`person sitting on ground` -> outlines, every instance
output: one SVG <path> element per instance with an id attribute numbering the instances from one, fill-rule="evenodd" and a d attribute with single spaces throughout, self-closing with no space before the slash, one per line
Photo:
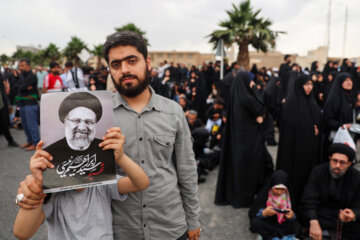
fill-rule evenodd
<path id="1" fill-rule="evenodd" d="M 360 239 L 360 172 L 351 166 L 352 160 L 355 156 L 355 151 L 347 145 L 342 143 L 333 143 L 329 148 L 328 153 L 330 162 L 319 165 L 314 167 L 304 191 L 301 201 L 302 213 L 310 225 L 309 232 L 310 238 L 315 240 L 324 239 L 335 239 L 334 236 L 342 237 L 342 239 Z"/>
<path id="2" fill-rule="evenodd" d="M 27 239 L 33 236 L 46 218 L 48 225 L 48 239 L 113 239 L 111 205 L 112 200 L 118 200 L 123 201 L 127 198 L 127 193 L 145 190 L 149 186 L 149 181 L 147 176 L 139 165 L 132 161 L 123 151 L 125 139 L 121 132 L 120 128 L 115 127 L 109 129 L 104 137 L 104 141 L 99 146 L 104 150 L 113 149 L 116 163 L 124 170 L 128 177 L 120 177 L 116 184 L 98 186 L 90 188 L 74 190 L 52 194 L 47 202 L 43 203 L 45 195 L 42 189 L 43 184 L 42 179 L 43 172 L 48 168 L 55 168 L 51 161 L 53 158 L 50 154 L 41 149 L 43 144 L 41 140 L 37 146 L 35 154 L 30 158 L 30 169 L 33 175 L 28 175 L 25 180 L 21 182 L 17 197 L 22 196 L 17 203 L 20 207 L 14 225 L 14 235 L 20 239 Z"/>
<path id="3" fill-rule="evenodd" d="M 214 100 L 214 102 L 213 106 L 208 109 L 207 114 L 207 118 L 206 128 L 209 132 L 210 133 L 214 131 L 214 125 L 215 127 L 216 132 L 220 126 L 222 122 L 222 114 L 224 106 L 224 101 L 222 98 L 218 98 Z"/>
<path id="4" fill-rule="evenodd" d="M 273 239 L 287 239 L 289 240 L 294 239 L 295 235 L 300 231 L 301 227 L 299 223 L 295 221 L 296 217 L 292 209 L 292 206 L 289 189 L 289 179 L 287 173 L 281 170 L 279 170 L 274 172 L 268 182 L 260 190 L 255 201 L 249 210 L 250 226 L 250 230 L 254 233 L 260 234 L 264 240 Z"/>

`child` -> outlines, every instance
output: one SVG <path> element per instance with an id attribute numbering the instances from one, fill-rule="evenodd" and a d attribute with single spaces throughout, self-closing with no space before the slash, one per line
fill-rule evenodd
<path id="1" fill-rule="evenodd" d="M 288 186 L 288 175 L 283 171 L 275 171 L 271 178 L 263 187 L 258 194 L 256 199 L 249 211 L 250 223 L 250 229 L 252 232 L 260 234 L 264 240 L 271 239 L 271 240 L 280 239 L 294 239 L 295 235 L 299 232 L 301 227 L 295 220 L 295 215 L 292 208 Z"/>
<path id="2" fill-rule="evenodd" d="M 41 149 L 43 144 L 41 140 L 38 145 L 35 153 L 30 160 L 30 168 L 32 175 L 27 176 L 25 180 L 21 183 L 18 193 L 22 193 L 26 196 L 17 204 L 21 207 L 16 218 L 14 225 L 14 235 L 20 239 L 27 239 L 33 236 L 46 218 L 48 225 L 48 239 L 113 239 L 111 205 L 111 200 L 118 200 L 123 201 L 127 198 L 127 193 L 144 190 L 149 186 L 149 181 L 147 176 L 142 169 L 127 156 L 123 153 L 123 149 L 125 138 L 121 133 L 120 128 L 115 127 L 108 130 L 103 142 L 98 146 L 104 150 L 113 149 L 116 163 L 124 170 L 128 177 L 119 177 L 117 184 L 100 186 L 57 193 L 52 194 L 50 200 L 43 204 L 44 196 L 42 189 L 42 173 L 47 167 L 54 168 L 51 162 L 53 156 Z"/>

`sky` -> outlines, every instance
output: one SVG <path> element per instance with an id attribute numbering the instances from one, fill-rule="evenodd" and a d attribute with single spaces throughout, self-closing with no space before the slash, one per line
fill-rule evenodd
<path id="1" fill-rule="evenodd" d="M 232 3 L 238 5 L 241 1 L 231 0 L 148 0 L 104 0 L 100 1 L 90 0 L 30 0 L 1 0 L 0 29 L 0 54 L 13 54 L 16 45 L 29 45 L 45 47 L 50 43 L 54 43 L 62 50 L 74 35 L 85 41 L 90 49 L 97 44 L 104 43 L 107 36 L 114 32 L 114 28 L 132 22 L 145 31 L 150 43 L 149 50 L 182 51 L 198 51 L 202 53 L 209 53 L 213 51 L 207 37 L 212 31 L 219 29 L 218 23 L 227 18 L 226 10 L 232 9 Z M 272 20 L 273 24 L 271 30 L 287 32 L 278 37 L 275 50 L 285 53 L 304 55 L 309 51 L 326 44 L 327 19 L 329 0 L 252 0 L 251 3 L 254 9 L 261 9 L 260 16 Z M 331 0 L 331 21 L 329 57 L 343 57 L 343 46 L 345 19 L 345 8 L 348 7 L 348 16 L 346 40 L 345 57 L 360 57 L 360 46 L 357 41 L 360 37 L 360 14 L 356 14 L 360 6 L 360 1 L 350 0 Z"/>

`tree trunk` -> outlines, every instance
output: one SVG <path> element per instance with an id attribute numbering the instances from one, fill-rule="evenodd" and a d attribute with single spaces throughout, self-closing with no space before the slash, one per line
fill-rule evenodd
<path id="1" fill-rule="evenodd" d="M 244 67 L 246 71 L 249 71 L 249 52 L 248 48 L 249 42 L 247 39 L 244 39 L 239 42 L 238 41 L 239 49 L 239 50 L 237 58 L 237 62 L 238 62 L 240 66 Z"/>
<path id="2" fill-rule="evenodd" d="M 97 68 L 98 70 L 102 67 L 101 56 L 97 56 Z"/>

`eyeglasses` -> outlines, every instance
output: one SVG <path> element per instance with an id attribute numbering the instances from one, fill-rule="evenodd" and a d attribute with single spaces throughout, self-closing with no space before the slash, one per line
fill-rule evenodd
<path id="1" fill-rule="evenodd" d="M 330 159 L 335 165 L 339 164 L 340 166 L 344 166 L 348 164 L 348 162 L 344 160 L 339 160 L 334 158 L 330 158 Z"/>
<path id="2" fill-rule="evenodd" d="M 75 118 L 77 119 L 73 119 L 65 118 L 68 120 L 72 123 L 75 124 L 80 124 L 82 122 L 87 125 L 90 126 L 94 125 L 95 123 L 95 121 L 90 119 L 84 119 L 86 120 Z"/>

